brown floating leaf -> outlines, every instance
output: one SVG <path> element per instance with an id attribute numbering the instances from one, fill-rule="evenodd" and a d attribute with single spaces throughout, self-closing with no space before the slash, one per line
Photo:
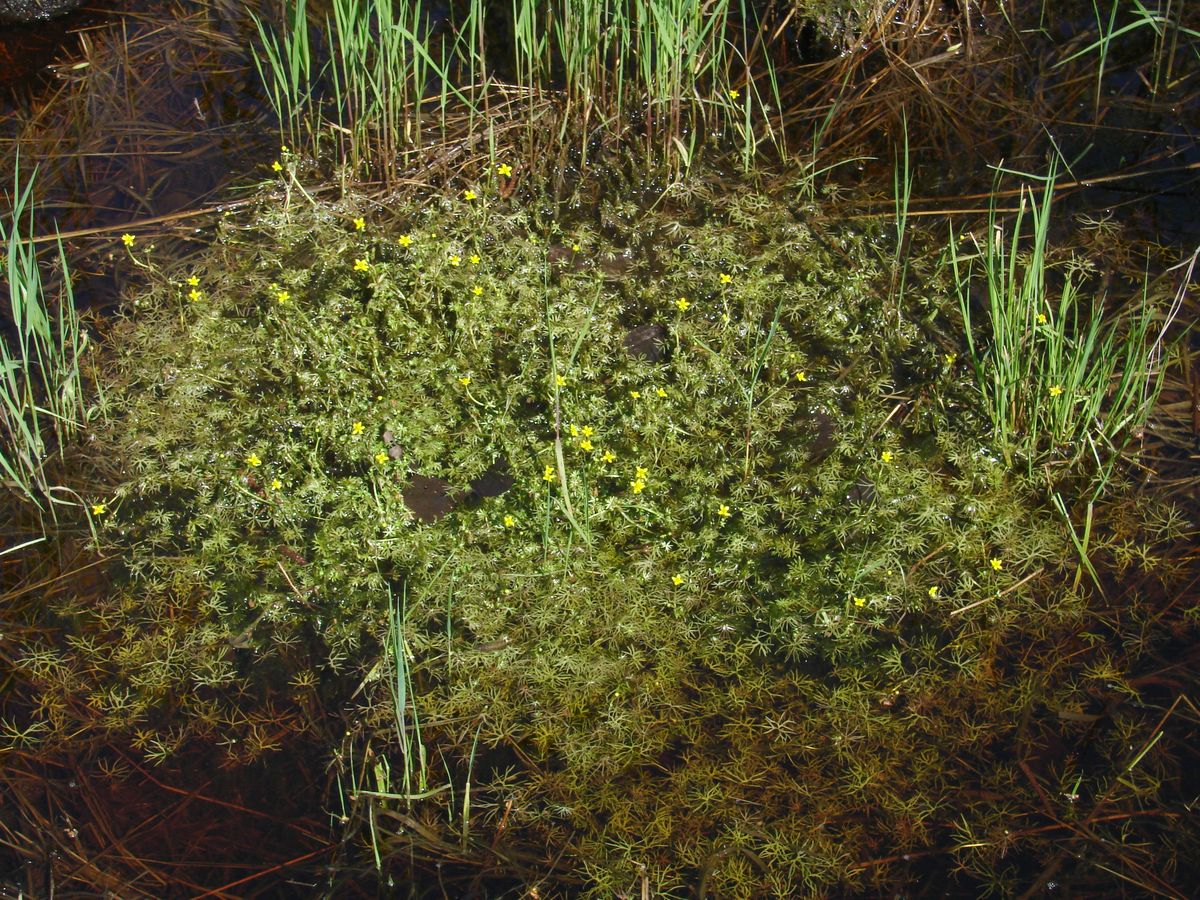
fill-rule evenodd
<path id="1" fill-rule="evenodd" d="M 419 522 L 427 524 L 435 523 L 447 514 L 454 506 L 456 501 L 450 492 L 450 484 L 443 479 L 418 474 L 413 476 L 409 484 L 402 490 L 402 498 Z"/>
<path id="2" fill-rule="evenodd" d="M 626 334 L 622 341 L 623 347 L 632 357 L 645 359 L 650 362 L 658 362 L 662 360 L 665 354 L 665 343 L 667 335 L 666 328 L 658 324 L 647 324 L 636 327 Z"/>
<path id="3" fill-rule="evenodd" d="M 513 479 L 509 472 L 509 466 L 506 460 L 498 460 L 481 476 L 471 481 L 469 486 L 471 491 L 479 498 L 498 496 L 509 490 L 513 484 Z"/>

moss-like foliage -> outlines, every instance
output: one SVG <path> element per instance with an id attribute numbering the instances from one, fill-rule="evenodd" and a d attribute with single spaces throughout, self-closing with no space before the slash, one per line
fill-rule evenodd
<path id="1" fill-rule="evenodd" d="M 667 199 L 655 213 L 603 210 L 589 222 L 565 227 L 501 199 L 396 201 L 382 210 L 267 201 L 250 217 L 230 216 L 195 268 L 156 278 L 113 341 L 110 446 L 129 474 L 102 521 L 101 542 L 126 547 L 132 596 L 149 584 L 189 599 L 188 640 L 172 644 L 184 669 L 148 673 L 132 696 L 191 698 L 188 682 L 286 676 L 300 691 L 347 671 L 369 685 L 362 729 L 390 743 L 391 777 L 373 788 L 400 792 L 406 745 L 411 776 L 453 788 L 413 807 L 425 827 L 457 842 L 461 830 L 556 857 L 599 897 L 630 890 L 644 874 L 661 895 L 793 895 L 880 874 L 871 860 L 950 842 L 965 868 L 1006 885 L 1009 838 L 1027 824 L 1019 807 L 994 800 L 1031 794 L 1015 762 L 1063 712 L 1087 716 L 1095 683 L 1113 671 L 1086 668 L 1106 638 L 1088 631 L 1088 583 L 1062 518 L 987 448 L 961 363 L 932 326 L 955 305 L 931 273 L 904 310 L 889 303 L 890 271 L 868 233 L 824 224 L 815 211 L 745 189 L 703 199 Z M 384 648 L 390 607 L 401 664 Z M 161 619 L 130 641 L 167 640 Z"/>

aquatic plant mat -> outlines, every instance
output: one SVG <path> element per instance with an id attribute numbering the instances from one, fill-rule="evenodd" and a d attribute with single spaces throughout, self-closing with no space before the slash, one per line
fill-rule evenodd
<path id="1" fill-rule="evenodd" d="M 1158 704 L 1156 651 L 1187 634 L 1195 560 L 1174 548 L 1187 524 L 1170 504 L 1111 484 L 1095 506 L 1074 508 L 1089 472 L 1047 459 L 1027 474 L 988 449 L 994 431 L 950 335 L 959 300 L 949 264 L 915 265 L 925 287 L 898 301 L 880 234 L 847 227 L 781 193 L 683 183 L 651 213 L 602 204 L 593 223 L 570 224 L 499 195 L 499 178 L 472 199 L 349 196 L 333 205 L 281 190 L 222 220 L 214 246 L 179 269 L 151 265 L 133 240 L 126 262 L 141 269 L 137 308 L 112 330 L 105 368 L 107 427 L 96 429 L 89 453 L 128 467 L 94 515 L 101 549 L 124 562 L 108 592 L 48 596 L 47 621 L 69 622 L 86 656 L 42 649 L 36 636 L 14 658 L 53 731 L 68 734 L 80 700 L 147 760 L 166 764 L 199 741 L 243 765 L 316 725 L 306 713 L 339 694 L 357 707 L 338 751 L 331 811 L 356 838 L 342 845 L 348 872 L 370 860 L 391 877 L 429 879 L 446 858 L 465 864 L 467 880 L 487 876 L 611 896 L 646 885 L 654 895 L 776 893 L 898 883 L 921 877 L 931 847 L 968 882 L 1012 891 L 1045 866 L 1110 869 L 1157 886 L 1164 852 L 1185 866 L 1195 850 L 1172 799 L 1192 715 L 1185 697 Z M 168 731 L 147 728 L 165 701 L 173 711 Z"/>
<path id="2" fill-rule="evenodd" d="M 124 305 L 78 353 L 87 401 L 77 436 L 37 456 L 37 477 L 72 500 L 51 530 L 34 505 L 9 492 L 2 534 L 0 880 L 14 894 L 107 890 L 118 897 L 373 896 L 752 896 L 905 892 L 1187 896 L 1197 878 L 1196 458 L 1200 394 L 1194 249 L 1162 248 L 1078 203 L 1087 171 L 1065 148 L 1055 179 L 1040 152 L 1064 137 L 1133 133 L 1101 119 L 1126 101 L 1101 96 L 1096 69 L 1145 76 L 1146 110 L 1194 106 L 1187 44 L 1170 8 L 1088 26 L 1138 38 L 1149 66 L 1081 37 L 1056 55 L 1027 33 L 918 2 L 849 16 L 836 59 L 808 62 L 802 13 L 778 3 L 701 80 L 638 109 L 621 87 L 586 105 L 608 74 L 593 56 L 562 89 L 554 53 L 529 56 L 526 80 L 501 81 L 503 41 L 449 20 L 441 91 L 394 110 L 399 119 L 329 100 L 281 143 L 242 115 L 270 109 L 243 48 L 287 20 L 265 10 L 261 34 L 240 4 L 214 2 L 86 33 L 56 100 L 5 122 L 5 150 L 39 159 L 39 246 L 55 246 L 48 214 L 73 215 L 64 254 L 96 303 Z M 1003 179 L 948 201 L 926 192 L 930 159 L 971 146 L 1009 159 Z M 1142 174 L 1178 154 L 1170 124 L 1149 134 Z M 44 259 L 43 319 L 64 303 Z M 1054 122 L 1056 111 L 1096 103 L 1094 121 Z M 235 199 L 212 193 L 229 176 L 241 186 Z M 187 172 L 200 157 L 218 159 L 194 181 Z"/>

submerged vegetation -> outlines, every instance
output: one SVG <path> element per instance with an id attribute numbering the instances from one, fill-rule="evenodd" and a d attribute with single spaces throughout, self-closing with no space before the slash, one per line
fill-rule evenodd
<path id="1" fill-rule="evenodd" d="M 908 104 L 872 120 L 895 123 L 887 175 L 857 187 L 836 175 L 870 160 L 852 116 L 908 63 L 861 76 L 854 52 L 832 89 L 821 65 L 784 76 L 793 20 L 825 23 L 827 42 L 892 40 L 896 59 L 922 51 L 923 102 L 939 108 L 933 72 L 978 35 L 921 4 L 577 1 L 502 4 L 301 0 L 245 16 L 255 44 L 243 67 L 261 84 L 281 140 L 240 197 L 166 250 L 132 226 L 107 248 L 125 303 L 103 321 L 103 351 L 86 353 L 63 241 L 57 241 L 56 302 L 31 240 L 32 182 L 16 177 L 3 230 L 16 344 L 4 337 L 4 473 L 15 511 L 0 558 L 14 574 L 0 656 L 10 687 L 0 714 L 0 751 L 15 764 L 5 782 L 27 822 L 39 806 L 26 778 L 65 771 L 130 803 L 136 784 L 244 814 L 249 802 L 219 793 L 231 773 L 250 773 L 319 815 L 273 833 L 301 848 L 224 882 L 142 877 L 173 845 L 74 854 L 69 879 L 139 896 L 222 895 L 303 865 L 314 897 L 373 883 L 418 896 L 798 896 L 911 889 L 1029 896 L 1057 884 L 1126 885 L 1172 897 L 1200 864 L 1192 804 L 1195 672 L 1182 649 L 1195 639 L 1195 498 L 1154 482 L 1152 437 L 1187 401 L 1195 350 L 1179 321 L 1195 274 L 1159 247 L 1129 248 L 1106 220 L 1063 232 L 1061 153 L 991 196 L 979 215 L 927 216 L 910 139 L 942 120 Z M 1096 15 L 1102 41 L 1062 56 L 1111 70 L 1118 36 L 1154 36 L 1153 94 L 1169 93 L 1181 21 L 1141 6 L 1125 26 Z M 32 845 L 11 814 L 0 815 L 0 842 L 22 854 Z M 809 75 L 820 81 L 811 108 L 788 98 Z M 174 788 L 166 772 L 210 773 Z"/>

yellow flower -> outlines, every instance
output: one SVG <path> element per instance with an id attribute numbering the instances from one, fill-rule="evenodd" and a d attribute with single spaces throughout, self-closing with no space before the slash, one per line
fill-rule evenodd
<path id="1" fill-rule="evenodd" d="M 361 231 L 365 230 L 366 224 L 364 218 L 360 217 L 356 217 L 353 221 L 356 230 Z"/>
<path id="2" fill-rule="evenodd" d="M 198 287 L 200 282 L 198 276 L 192 275 L 186 279 L 186 283 L 192 287 Z"/>
<path id="3" fill-rule="evenodd" d="M 672 577 L 672 582 L 675 586 L 679 586 L 683 584 L 685 580 L 683 576 L 679 574 L 674 574 Z"/>
<path id="4" fill-rule="evenodd" d="M 1003 566 L 1003 560 L 999 558 L 992 557 L 989 561 L 991 568 L 995 571 L 1001 571 Z"/>
<path id="5" fill-rule="evenodd" d="M 364 430 L 364 424 L 360 421 L 355 421 L 351 427 L 351 431 L 352 435 L 357 436 L 363 434 Z"/>
<path id="6" fill-rule="evenodd" d="M 728 92 L 729 99 L 736 102 L 740 95 L 740 91 L 736 89 L 730 89 Z"/>
<path id="7" fill-rule="evenodd" d="M 399 236 L 398 241 L 399 246 L 404 247 L 410 247 L 413 243 L 413 239 L 410 235 L 405 235 Z"/>
<path id="8" fill-rule="evenodd" d="M 272 169 L 277 173 L 282 172 L 283 168 L 280 162 L 277 160 L 272 163 Z"/>
<path id="9" fill-rule="evenodd" d="M 505 177 L 511 176 L 513 171 L 512 166 L 506 163 L 499 164 L 496 170 L 499 175 Z"/>
<path id="10" fill-rule="evenodd" d="M 854 596 L 852 599 L 854 606 L 860 608 L 865 606 L 866 601 L 863 597 Z"/>
<path id="11" fill-rule="evenodd" d="M 283 485 L 280 479 L 274 477 L 270 484 L 270 488 L 277 491 L 281 489 Z"/>
<path id="12" fill-rule="evenodd" d="M 719 277 L 721 284 L 729 284 L 733 281 L 732 276 L 726 273 L 720 273 Z"/>
<path id="13" fill-rule="evenodd" d="M 645 482 L 641 479 L 636 479 L 629 483 L 634 494 L 640 494 L 645 489 Z"/>
<path id="14" fill-rule="evenodd" d="M 637 466 L 635 472 L 635 479 L 642 480 L 648 476 L 648 468 Z"/>
<path id="15" fill-rule="evenodd" d="M 107 509 L 106 503 L 102 502 L 99 502 L 91 504 L 91 511 L 93 516 L 100 516 L 106 513 Z"/>
<path id="16" fill-rule="evenodd" d="M 476 296 L 481 296 L 484 292 L 483 287 L 479 285 L 475 285 L 472 289 L 472 293 Z"/>
<path id="17" fill-rule="evenodd" d="M 124 245 L 128 248 L 132 248 L 136 240 L 135 236 L 128 233 L 123 234 L 121 239 Z"/>
<path id="18" fill-rule="evenodd" d="M 572 424 L 568 426 L 571 437 L 578 437 L 580 432 L 578 426 Z"/>
<path id="19" fill-rule="evenodd" d="M 727 518 L 732 515 L 731 511 L 728 505 L 722 503 L 718 506 L 717 515 L 723 518 Z"/>
<path id="20" fill-rule="evenodd" d="M 469 385 L 471 381 L 471 377 L 468 375 L 459 378 L 459 381 L 464 387 Z"/>
<path id="21" fill-rule="evenodd" d="M 282 290 L 277 293 L 277 302 L 281 304 L 287 304 L 290 300 L 290 294 L 287 290 Z"/>
<path id="22" fill-rule="evenodd" d="M 601 458 L 603 462 L 607 463 L 611 463 L 615 461 L 616 457 L 614 453 L 610 450 L 606 450 L 603 454 Z"/>
<path id="23" fill-rule="evenodd" d="M 587 452 L 591 452 L 593 449 L 593 445 L 591 441 L 585 438 L 578 443 L 581 449 Z"/>
<path id="24" fill-rule="evenodd" d="M 931 586 L 928 590 L 928 596 L 932 599 L 936 599 L 939 594 L 939 588 L 936 586 Z"/>
<path id="25" fill-rule="evenodd" d="M 189 292 L 188 297 L 191 302 L 197 302 L 203 298 L 203 293 L 194 288 Z"/>
<path id="26" fill-rule="evenodd" d="M 582 429 L 582 434 L 585 438 L 589 438 L 594 436 L 594 429 L 590 426 L 584 426 Z"/>
<path id="27" fill-rule="evenodd" d="M 457 255 L 452 255 L 449 260 L 451 265 L 457 267 L 461 265 L 461 257 Z"/>
<path id="28" fill-rule="evenodd" d="M 674 303 L 681 312 L 685 311 L 690 307 L 690 303 L 685 297 L 680 297 Z"/>
<path id="29" fill-rule="evenodd" d="M 557 387 L 561 388 L 566 386 L 567 382 L 565 377 L 561 375 L 555 375 L 555 382 Z"/>
<path id="30" fill-rule="evenodd" d="M 1047 316 L 1043 313 L 1039 313 L 1036 320 L 1038 325 L 1046 325 L 1048 320 Z"/>
<path id="31" fill-rule="evenodd" d="M 890 463 L 893 459 L 893 455 L 891 451 L 885 449 L 880 456 L 880 460 L 885 463 Z"/>
<path id="32" fill-rule="evenodd" d="M 251 453 L 245 458 L 245 462 L 252 467 L 258 467 L 262 465 L 262 460 L 255 453 Z"/>
<path id="33" fill-rule="evenodd" d="M 546 465 L 544 469 L 543 480 L 550 482 L 554 480 L 555 476 L 555 472 L 554 467 L 550 465 Z"/>
<path id="34" fill-rule="evenodd" d="M 481 261 L 481 257 L 477 254 L 472 254 L 469 258 L 469 262 L 473 265 L 478 265 Z"/>
<path id="35" fill-rule="evenodd" d="M 807 377 L 806 372 L 802 371 L 796 371 L 794 374 L 795 380 L 802 383 L 808 381 Z"/>
<path id="36" fill-rule="evenodd" d="M 510 528 L 514 527 L 516 525 L 516 521 L 514 517 L 510 514 L 506 514 L 503 519 L 504 526 Z"/>
<path id="37" fill-rule="evenodd" d="M 1051 397 L 1058 397 L 1063 393 L 1063 389 L 1061 385 L 1052 385 L 1049 389 L 1049 393 Z"/>
<path id="38" fill-rule="evenodd" d="M 469 201 L 467 202 L 476 200 L 478 195 L 474 191 L 470 189 L 466 189 L 463 193 L 464 200 Z"/>
<path id="39" fill-rule="evenodd" d="M 353 267 L 355 271 L 369 271 L 369 262 L 365 259 L 356 259 Z"/>
<path id="40" fill-rule="evenodd" d="M 577 242 L 572 244 L 571 248 L 573 252 L 579 252 L 581 249 L 581 245 Z"/>
<path id="41" fill-rule="evenodd" d="M 376 453 L 374 458 L 376 463 L 380 465 L 384 464 L 388 461 L 389 457 L 386 451 L 381 450 Z"/>
<path id="42" fill-rule="evenodd" d="M 953 366 L 957 358 L 956 353 L 947 353 L 944 358 L 947 366 Z"/>
<path id="43" fill-rule="evenodd" d="M 634 390 L 630 390 L 629 393 L 631 398 L 635 400 L 640 399 L 641 396 L 640 391 Z"/>
<path id="44" fill-rule="evenodd" d="M 660 398 L 666 398 L 668 395 L 666 390 L 661 387 L 656 388 L 656 396 Z"/>

